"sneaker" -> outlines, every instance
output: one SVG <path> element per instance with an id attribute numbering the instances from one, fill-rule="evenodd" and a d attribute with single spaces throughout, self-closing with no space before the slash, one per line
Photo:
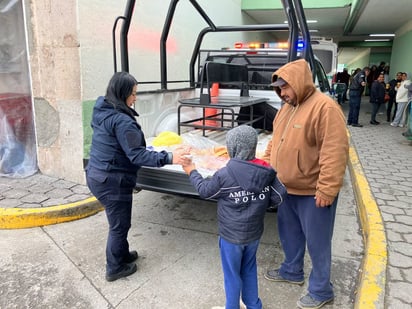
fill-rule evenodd
<path id="1" fill-rule="evenodd" d="M 126 264 L 123 266 L 121 270 L 116 273 L 112 274 L 107 274 L 106 272 L 106 280 L 109 282 L 111 282 L 121 278 L 126 277 L 136 272 L 137 271 L 137 267 L 135 263 L 131 264 Z"/>
<path id="2" fill-rule="evenodd" d="M 364 126 L 358 123 L 356 123 L 351 125 L 354 127 L 362 127 Z"/>
<path id="3" fill-rule="evenodd" d="M 298 285 L 302 285 L 304 282 L 304 280 L 298 281 L 289 280 L 282 277 L 279 273 L 279 269 L 274 269 L 276 270 L 270 270 L 265 273 L 264 276 L 267 280 L 277 282 L 285 282 Z"/>
<path id="4" fill-rule="evenodd" d="M 306 295 L 300 298 L 297 303 L 298 308 L 305 309 L 316 309 L 320 308 L 326 304 L 334 300 L 333 299 L 333 298 L 327 300 L 321 301 L 313 299 L 309 294 L 306 294 Z"/>
<path id="5" fill-rule="evenodd" d="M 124 260 L 125 263 L 131 263 L 135 262 L 138 258 L 138 254 L 137 251 L 133 250 L 134 251 L 130 251 L 129 254 Z"/>
<path id="6" fill-rule="evenodd" d="M 402 124 L 397 125 L 402 128 L 405 126 Z"/>
<path id="7" fill-rule="evenodd" d="M 390 125 L 390 126 L 394 127 L 398 127 L 397 126 L 396 124 L 392 122 Z"/>

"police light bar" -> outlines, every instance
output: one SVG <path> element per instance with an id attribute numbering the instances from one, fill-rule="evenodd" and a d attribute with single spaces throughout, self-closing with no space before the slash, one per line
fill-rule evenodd
<path id="1" fill-rule="evenodd" d="M 285 41 L 283 42 L 267 42 L 263 43 L 257 42 L 245 43 L 241 42 L 237 42 L 234 44 L 234 48 L 237 49 L 268 49 L 287 50 L 289 47 L 289 42 Z M 304 49 L 305 45 L 304 41 L 300 39 L 297 43 L 297 49 L 298 51 L 302 51 Z"/>

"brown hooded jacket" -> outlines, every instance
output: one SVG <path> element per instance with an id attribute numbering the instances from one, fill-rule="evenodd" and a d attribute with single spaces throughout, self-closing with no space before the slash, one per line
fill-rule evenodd
<path id="1" fill-rule="evenodd" d="M 268 145 L 263 159 L 270 163 L 278 173 L 278 177 L 285 185 L 289 194 L 302 195 L 315 195 L 317 191 L 323 198 L 332 199 L 336 197 L 342 185 L 348 157 L 348 137 L 345 123 L 345 119 L 340 106 L 331 98 L 317 90 L 312 80 L 312 74 L 306 61 L 302 59 L 288 63 L 273 73 L 274 80 L 281 78 L 286 81 L 296 94 L 296 107 L 286 103 L 278 112 L 273 123 L 273 136 Z M 280 97 L 280 88 L 276 87 L 276 91 Z"/>

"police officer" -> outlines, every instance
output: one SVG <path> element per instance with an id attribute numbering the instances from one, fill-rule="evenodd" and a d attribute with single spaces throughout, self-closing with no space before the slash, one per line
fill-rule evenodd
<path id="1" fill-rule="evenodd" d="M 349 88 L 349 112 L 347 122 L 348 125 L 352 125 L 354 127 L 363 127 L 363 125 L 359 124 L 358 120 L 362 94 L 367 83 L 366 79 L 370 72 L 370 67 L 364 67 L 362 71 L 361 71 L 355 75 Z"/>

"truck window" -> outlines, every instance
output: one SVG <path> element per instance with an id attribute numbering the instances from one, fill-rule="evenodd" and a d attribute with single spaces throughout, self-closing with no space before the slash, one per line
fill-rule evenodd
<path id="1" fill-rule="evenodd" d="M 319 86 L 319 90 L 324 93 L 328 92 L 329 94 L 330 92 L 330 85 L 328 79 L 321 63 L 317 60 L 316 59 L 315 64 L 317 68 L 316 72 L 317 74 L 315 82 L 316 85 Z"/>
<path id="2" fill-rule="evenodd" d="M 333 52 L 330 50 L 321 50 L 313 49 L 315 56 L 319 58 L 321 63 L 322 63 L 323 67 L 326 72 L 332 72 L 336 69 L 333 65 Z"/>

